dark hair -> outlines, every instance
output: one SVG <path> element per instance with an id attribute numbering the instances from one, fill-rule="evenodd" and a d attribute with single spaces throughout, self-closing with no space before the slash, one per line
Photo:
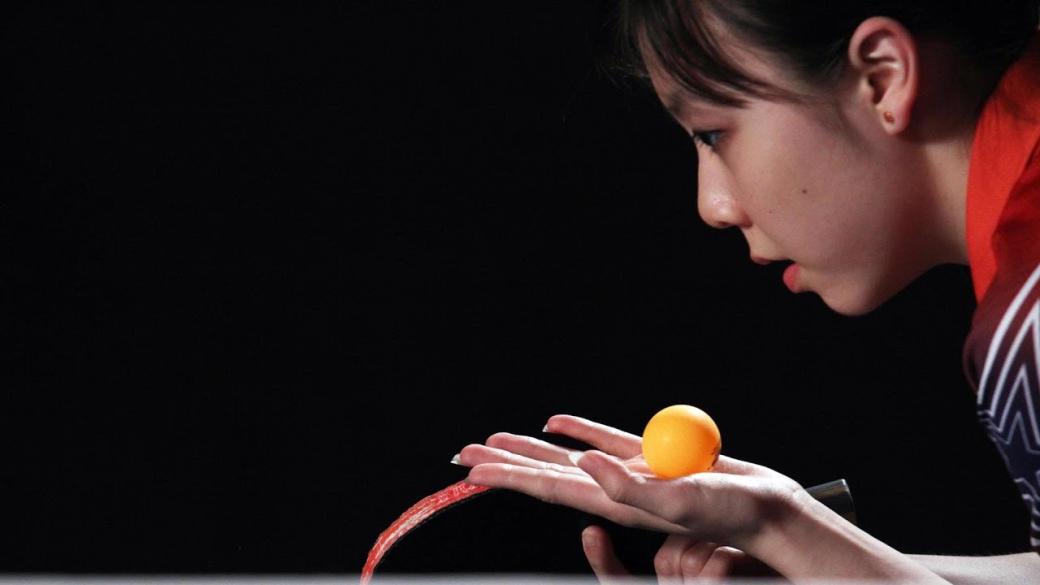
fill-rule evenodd
<path id="1" fill-rule="evenodd" d="M 783 97 L 786 93 L 748 74 L 726 51 L 715 23 L 722 24 L 727 31 L 777 57 L 800 81 L 818 85 L 834 79 L 843 69 L 849 40 L 859 24 L 871 16 L 886 16 L 898 21 L 916 36 L 927 36 L 945 40 L 958 50 L 979 85 L 986 94 L 1007 67 L 1019 56 L 1038 26 L 1039 0 L 621 0 L 617 14 L 618 52 L 617 64 L 623 72 L 648 81 L 646 58 L 651 60 L 686 90 L 709 101 L 727 106 L 740 106 L 749 97 Z"/>

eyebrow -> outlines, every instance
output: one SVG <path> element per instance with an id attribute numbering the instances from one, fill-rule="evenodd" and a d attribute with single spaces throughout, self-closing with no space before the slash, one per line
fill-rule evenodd
<path id="1" fill-rule="evenodd" d="M 679 90 L 662 95 L 660 100 L 665 110 L 673 116 L 678 122 L 690 116 L 691 112 L 695 113 L 700 112 L 705 115 L 712 110 L 712 106 L 704 106 L 696 103 L 691 106 L 690 101 L 692 98 L 681 90 Z"/>

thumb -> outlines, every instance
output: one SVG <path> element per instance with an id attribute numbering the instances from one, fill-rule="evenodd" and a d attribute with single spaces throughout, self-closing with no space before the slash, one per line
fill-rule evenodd
<path id="1" fill-rule="evenodd" d="M 628 577 L 629 573 L 617 558 L 609 535 L 601 526 L 591 525 L 582 530 L 582 543 L 584 552 L 592 570 L 602 585 L 607 585 L 614 582 L 615 578 L 623 578 Z"/>

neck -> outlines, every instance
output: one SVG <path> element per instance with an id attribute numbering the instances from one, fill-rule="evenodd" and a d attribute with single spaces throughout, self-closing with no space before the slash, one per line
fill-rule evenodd
<path id="1" fill-rule="evenodd" d="M 946 140 L 929 144 L 925 149 L 925 157 L 930 160 L 932 186 L 931 187 L 936 234 L 935 264 L 953 263 L 967 264 L 966 214 L 968 173 L 975 126 L 973 122 L 964 132 L 949 136 Z"/>
<path id="2" fill-rule="evenodd" d="M 922 76 L 921 82 L 923 89 L 917 113 L 931 113 L 926 119 L 919 119 L 914 138 L 921 150 L 917 154 L 923 164 L 922 187 L 928 195 L 932 222 L 930 254 L 932 263 L 936 265 L 949 263 L 968 264 L 966 224 L 967 188 L 972 145 L 982 97 L 973 92 L 965 91 L 963 76 L 965 68 L 960 60 L 949 58 L 949 47 L 941 42 L 921 42 Z"/>

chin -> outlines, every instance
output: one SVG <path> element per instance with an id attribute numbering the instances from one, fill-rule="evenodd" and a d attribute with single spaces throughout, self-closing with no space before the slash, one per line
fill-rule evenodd
<path id="1" fill-rule="evenodd" d="M 808 283 L 812 292 L 816 292 L 829 308 L 839 314 L 847 316 L 861 316 L 875 310 L 910 284 L 925 271 L 908 263 L 901 266 L 889 266 L 887 270 L 873 269 L 850 271 L 832 275 L 819 275 Z"/>
<path id="2" fill-rule="evenodd" d="M 865 287 L 844 287 L 838 290 L 831 290 L 818 293 L 824 303 L 832 310 L 839 314 L 846 316 L 861 316 L 871 312 L 876 309 L 895 294 L 899 289 L 888 291 Z"/>
<path id="3" fill-rule="evenodd" d="M 878 307 L 882 303 L 866 303 L 830 301 L 826 298 L 821 296 L 824 302 L 830 309 L 839 314 L 852 317 L 859 316 L 869 313 Z"/>

